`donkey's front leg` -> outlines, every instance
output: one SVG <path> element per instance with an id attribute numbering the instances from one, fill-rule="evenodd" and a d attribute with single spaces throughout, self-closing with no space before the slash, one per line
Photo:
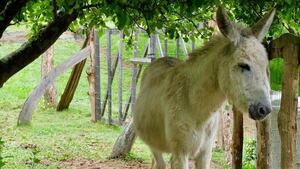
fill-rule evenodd
<path id="1" fill-rule="evenodd" d="M 171 161 L 171 169 L 186 169 L 190 168 L 188 166 L 188 155 L 184 154 L 180 154 L 176 153 L 177 154 L 172 154 Z"/>

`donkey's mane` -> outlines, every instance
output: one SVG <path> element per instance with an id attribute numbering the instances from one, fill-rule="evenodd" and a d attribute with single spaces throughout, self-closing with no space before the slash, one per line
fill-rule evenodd
<path id="1" fill-rule="evenodd" d="M 207 54 L 208 53 L 214 51 L 214 53 L 218 51 L 215 50 L 221 50 L 225 45 L 230 44 L 227 42 L 229 42 L 227 38 L 226 38 L 222 35 L 214 35 L 211 39 L 206 42 L 205 43 L 203 47 L 194 50 L 193 52 L 189 53 L 189 59 L 188 57 L 187 62 L 192 61 L 199 58 L 200 59 L 204 59 Z"/>

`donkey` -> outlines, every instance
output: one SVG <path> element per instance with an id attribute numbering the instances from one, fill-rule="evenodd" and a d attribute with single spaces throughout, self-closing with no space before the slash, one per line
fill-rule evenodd
<path id="1" fill-rule="evenodd" d="M 255 120 L 262 120 L 271 112 L 270 89 L 268 78 L 268 59 L 266 51 L 264 47 L 261 43 L 272 22 L 275 13 L 274 9 L 266 15 L 252 27 L 246 28 L 242 28 L 229 20 L 227 13 L 223 7 L 219 7 L 216 15 L 218 28 L 222 34 L 215 36 L 201 48 L 196 50 L 189 54 L 189 58 L 182 62 L 174 58 L 162 58 L 155 61 L 145 70 L 141 84 L 140 92 L 135 105 L 133 121 L 136 133 L 150 148 L 154 157 L 154 163 L 153 167 L 156 169 L 165 169 L 166 165 L 163 158 L 162 153 L 171 153 L 171 169 L 188 169 L 188 162 L 189 158 L 194 158 L 196 169 L 210 169 L 210 164 L 213 144 L 219 121 L 219 115 L 217 112 L 226 99 L 237 108 L 240 112 L 248 113 L 250 117 Z"/>

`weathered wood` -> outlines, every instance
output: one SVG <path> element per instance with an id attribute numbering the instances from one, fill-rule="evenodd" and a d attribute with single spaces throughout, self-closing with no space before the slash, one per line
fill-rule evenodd
<path id="1" fill-rule="evenodd" d="M 156 44 L 155 46 L 156 42 L 156 38 L 154 34 L 151 34 L 150 37 L 149 42 L 150 40 L 149 44 L 148 57 L 151 58 L 156 58 Z"/>
<path id="2" fill-rule="evenodd" d="M 81 61 L 87 57 L 87 56 L 90 52 L 90 49 L 91 48 L 87 47 L 80 51 L 72 57 L 67 60 L 60 65 L 53 69 L 48 75 L 44 77 L 38 86 L 32 91 L 27 99 L 24 104 L 18 118 L 18 124 L 25 124 L 30 122 L 32 118 L 32 113 L 35 108 L 38 101 L 45 91 L 49 84 L 53 83 L 56 78 L 63 73 L 69 68 L 73 66 Z"/>
<path id="3" fill-rule="evenodd" d="M 281 139 L 281 168 L 288 169 L 296 169 L 296 161 L 297 163 L 296 154 L 296 144 L 297 122 L 297 109 L 298 99 L 297 95 L 298 87 L 298 81 L 299 75 L 298 77 L 299 53 L 299 46 L 300 38 L 295 36 L 291 34 L 286 34 L 281 37 L 274 43 L 278 48 L 282 45 L 282 53 L 284 60 L 284 65 L 282 87 L 282 96 L 280 110 L 278 114 L 278 126 Z"/>
<path id="4" fill-rule="evenodd" d="M 177 38 L 176 41 L 176 58 L 178 58 L 179 60 L 180 54 L 180 45 L 179 38 Z"/>
<path id="5" fill-rule="evenodd" d="M 181 36 L 180 38 L 181 44 L 185 58 L 188 58 L 188 53 L 185 42 Z"/>
<path id="6" fill-rule="evenodd" d="M 54 47 L 52 46 L 43 54 L 42 58 L 41 71 L 41 75 L 42 79 L 44 77 L 53 69 L 54 65 L 54 59 L 53 61 L 54 53 Z M 55 107 L 56 105 L 56 98 L 57 94 L 56 89 L 54 83 L 51 83 L 47 88 L 44 94 L 45 105 L 48 107 Z"/>
<path id="7" fill-rule="evenodd" d="M 256 168 L 259 169 L 271 169 L 271 149 L 270 130 L 271 120 L 269 115 L 264 121 L 260 121 L 256 122 L 257 134 L 257 150 L 256 148 L 257 153 Z"/>
<path id="8" fill-rule="evenodd" d="M 131 102 L 130 100 L 131 106 L 131 118 L 133 115 L 133 110 L 136 100 L 136 94 L 137 76 L 138 68 L 136 64 L 134 64 L 132 70 L 131 88 L 131 93 L 130 91 L 131 97 Z M 139 36 L 138 32 L 135 32 L 135 45 L 134 47 L 133 58 L 137 58 L 138 54 L 138 44 L 139 40 L 138 36 Z M 124 120 L 126 120 L 125 118 Z"/>
<path id="9" fill-rule="evenodd" d="M 94 69 L 95 73 L 95 89 L 96 93 L 95 94 L 96 108 L 95 112 L 96 120 L 100 120 L 101 118 L 101 82 L 100 65 L 100 45 L 99 41 L 98 30 L 94 29 L 94 43 L 93 47 L 95 52 L 94 53 L 95 61 L 95 65 Z"/>
<path id="10" fill-rule="evenodd" d="M 91 112 L 91 120 L 92 122 L 96 122 L 100 117 L 101 103 L 99 102 L 100 92 L 100 60 L 99 45 L 99 41 L 97 33 L 98 32 L 94 29 L 92 33 L 91 32 L 90 43 L 91 50 L 90 59 L 90 65 L 87 71 L 87 76 L 89 84 L 89 91 L 88 93 L 90 98 Z"/>
<path id="11" fill-rule="evenodd" d="M 134 64 L 148 64 L 152 63 L 153 59 L 151 58 L 131 58 L 130 61 Z"/>
<path id="12" fill-rule="evenodd" d="M 233 118 L 234 126 L 233 124 L 232 142 L 232 169 L 241 169 L 242 167 L 242 161 L 243 143 L 243 116 L 241 112 L 239 112 L 233 105 Z"/>
<path id="13" fill-rule="evenodd" d="M 165 36 L 164 41 L 164 57 L 167 57 L 168 55 L 168 37 Z"/>
<path id="14" fill-rule="evenodd" d="M 194 41 L 192 41 L 190 42 L 191 48 L 191 52 L 195 49 L 195 45 Z"/>
<path id="15" fill-rule="evenodd" d="M 127 118 L 129 107 L 132 100 L 132 93 L 131 93 L 126 104 L 125 110 L 124 113 L 124 120 Z M 137 84 L 142 70 L 143 64 L 139 64 L 137 72 L 136 79 L 135 83 Z M 142 58 L 147 57 L 148 49 L 149 49 L 149 45 L 148 43 L 144 51 Z"/>
<path id="16" fill-rule="evenodd" d="M 107 86 L 108 100 L 108 123 L 111 124 L 112 124 L 112 95 L 111 97 L 112 91 L 111 93 L 112 89 L 112 78 L 113 80 L 112 76 L 111 61 L 111 32 L 109 29 L 107 32 L 107 65 L 108 71 L 107 69 L 108 75 L 108 82 Z"/>
<path id="17" fill-rule="evenodd" d="M 73 98 L 77 87 L 83 70 L 84 66 L 86 62 L 86 59 L 83 60 L 74 66 L 74 68 L 73 68 L 70 76 L 66 86 L 62 95 L 56 109 L 58 111 L 62 111 L 68 108 Z M 88 34 L 81 48 L 82 49 L 86 47 L 89 41 L 89 36 Z"/>
<path id="18" fill-rule="evenodd" d="M 155 35 L 157 42 L 158 49 L 159 53 L 159 57 L 163 57 L 164 56 L 163 51 L 161 45 L 159 34 L 155 34 Z"/>
<path id="19" fill-rule="evenodd" d="M 133 124 L 133 120 L 130 121 L 130 122 L 125 125 L 123 129 L 121 134 L 120 135 L 117 139 L 113 147 L 112 154 L 111 152 L 110 158 L 113 159 L 118 158 L 122 158 L 126 157 L 126 156 L 130 151 L 134 143 L 136 137 L 136 133 L 135 133 Z"/>
<path id="20" fill-rule="evenodd" d="M 224 145 L 226 160 L 228 166 L 232 166 L 232 139 L 233 121 L 233 116 L 232 107 L 230 106 L 226 107 L 225 106 L 225 111 L 223 113 L 223 123 L 224 129 L 223 127 L 224 133 Z"/>
<path id="21" fill-rule="evenodd" d="M 119 50 L 118 58 L 119 56 L 118 63 L 118 94 L 119 108 L 118 112 L 119 116 L 119 124 L 122 124 L 123 122 L 123 114 L 122 109 L 123 105 L 123 97 L 122 93 L 123 93 L 122 89 L 123 77 L 123 66 L 122 62 L 123 58 L 123 34 L 124 33 L 120 32 L 119 37 L 119 47 L 118 52 Z"/>
<path id="22" fill-rule="evenodd" d="M 112 90 L 108 88 L 107 88 L 104 100 L 102 106 L 101 113 L 101 117 L 103 117 L 105 112 L 106 106 L 108 101 L 109 95 L 109 90 Z M 111 81 L 112 79 L 111 83 L 113 82 L 114 78 L 118 63 L 118 58 L 117 56 L 112 67 L 113 68 L 111 74 L 112 74 L 111 77 Z"/>

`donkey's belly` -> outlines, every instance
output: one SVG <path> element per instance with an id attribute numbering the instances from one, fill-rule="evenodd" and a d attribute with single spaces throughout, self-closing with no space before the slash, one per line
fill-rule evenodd
<path id="1" fill-rule="evenodd" d="M 157 112 L 150 112 L 145 110 L 145 112 L 139 112 L 139 115 L 135 115 L 134 118 L 135 127 L 137 134 L 150 148 L 164 152 L 170 152 L 166 139 L 165 129 L 164 118 L 163 118 L 161 113 Z"/>

